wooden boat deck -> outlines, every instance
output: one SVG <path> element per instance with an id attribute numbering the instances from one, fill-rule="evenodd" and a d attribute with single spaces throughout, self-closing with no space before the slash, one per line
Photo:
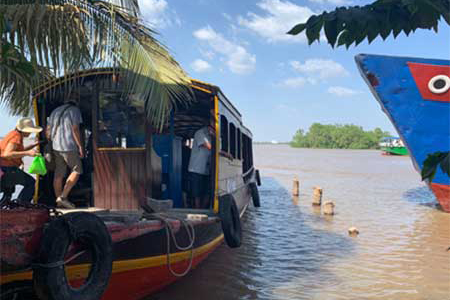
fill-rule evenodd
<path id="1" fill-rule="evenodd" d="M 141 210 L 113 210 L 96 207 L 91 207 L 87 208 L 83 208 L 67 209 L 57 208 L 57 211 L 63 214 L 78 212 L 87 212 L 96 214 L 106 222 L 133 223 L 137 223 L 145 218 L 147 223 L 153 214 L 156 220 L 162 217 L 172 221 L 183 220 L 195 223 L 206 221 L 215 222 L 221 220 L 212 210 L 204 209 L 177 208 L 168 210 L 163 212 L 147 213 Z M 191 219 L 196 216 L 198 216 L 198 219 Z M 160 222 L 155 220 L 158 224 Z"/>

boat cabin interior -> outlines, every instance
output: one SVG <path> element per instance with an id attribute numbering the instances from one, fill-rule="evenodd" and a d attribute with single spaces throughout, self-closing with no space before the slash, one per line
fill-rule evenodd
<path id="1" fill-rule="evenodd" d="M 42 87 L 35 93 L 34 102 L 36 122 L 45 128 L 52 111 L 65 103 L 68 98 L 76 98 L 83 120 L 80 129 L 86 155 L 82 159 L 83 173 L 69 195 L 69 200 L 78 207 L 94 207 L 113 210 L 138 210 L 146 199 L 172 199 L 174 208 L 192 208 L 193 203 L 190 191 L 188 168 L 194 134 L 200 128 L 211 124 L 214 132 L 211 138 L 211 158 L 208 189 L 209 207 L 212 210 L 218 184 L 218 176 L 216 171 L 218 158 L 238 161 L 240 165 L 240 177 L 253 166 L 251 151 L 251 136 L 243 134 L 238 125 L 228 124 L 227 118 L 219 113 L 218 99 L 213 90 L 207 88 L 199 83 L 191 85 L 195 96 L 193 101 L 173 108 L 167 122 L 158 130 L 148 122 L 145 110 L 145 103 L 138 96 L 125 93 L 123 81 L 109 69 L 86 72 L 70 78 L 61 78 Z M 54 206 L 56 197 L 53 187 L 54 171 L 49 169 L 47 175 L 39 176 L 35 201 Z M 38 138 L 44 141 L 41 151 L 45 148 L 46 137 L 43 131 Z"/>

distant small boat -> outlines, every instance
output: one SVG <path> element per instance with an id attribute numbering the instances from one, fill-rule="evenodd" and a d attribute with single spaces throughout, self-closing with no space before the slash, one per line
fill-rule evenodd
<path id="1" fill-rule="evenodd" d="M 354 58 L 363 77 L 377 100 L 395 127 L 400 137 L 405 143 L 416 170 L 420 173 L 427 156 L 437 152 L 449 152 L 450 145 L 450 60 L 445 60 L 360 54 Z M 427 182 L 432 190 L 444 211 L 450 213 L 450 178 L 439 166 L 432 181 Z"/>
<path id="2" fill-rule="evenodd" d="M 403 142 L 400 138 L 396 137 L 386 137 L 381 140 L 379 144 L 380 148 L 383 152 L 382 154 L 385 155 L 402 155 L 400 156 L 408 155 L 408 151 Z"/>

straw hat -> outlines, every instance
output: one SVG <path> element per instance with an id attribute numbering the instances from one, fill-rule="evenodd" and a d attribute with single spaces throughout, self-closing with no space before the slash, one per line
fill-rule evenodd
<path id="1" fill-rule="evenodd" d="M 29 133 L 38 133 L 42 131 L 42 127 L 38 126 L 35 126 L 33 120 L 30 118 L 22 118 L 18 120 L 16 125 L 16 129 L 22 132 Z"/>

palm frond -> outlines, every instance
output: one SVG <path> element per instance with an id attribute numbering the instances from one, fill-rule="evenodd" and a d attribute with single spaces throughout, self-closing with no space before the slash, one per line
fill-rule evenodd
<path id="1" fill-rule="evenodd" d="M 23 57 L 27 58 L 35 70 L 42 67 L 49 69 L 53 76 L 60 76 L 81 70 L 97 67 L 114 67 L 120 69 L 126 81 L 127 92 L 137 95 L 146 103 L 148 119 L 160 127 L 175 103 L 179 101 L 188 101 L 193 97 L 189 85 L 189 78 L 168 52 L 152 35 L 153 31 L 145 27 L 131 14 L 124 14 L 122 9 L 117 10 L 115 5 L 108 6 L 108 2 L 102 2 L 102 5 L 95 5 L 79 0 L 42 0 L 38 1 L 14 0 L 2 0 L 0 4 L 0 21 L 6 24 L 0 32 L 0 43 L 12 43 Z M 24 106 L 17 103 L 30 101 L 23 94 L 11 89 L 9 100 L 13 104 L 8 107 L 24 107 L 22 113 L 28 113 Z M 38 72 L 31 84 L 33 88 L 47 78 Z M 0 81 L 0 86 L 8 84 Z"/>
<path id="2" fill-rule="evenodd" d="M 120 12 L 121 14 L 130 16 L 135 18 L 139 18 L 141 14 L 138 2 L 138 0 L 93 0 L 92 2 L 96 5 L 102 5 L 106 7 L 111 7 L 111 5 L 113 6 L 115 10 Z"/>

